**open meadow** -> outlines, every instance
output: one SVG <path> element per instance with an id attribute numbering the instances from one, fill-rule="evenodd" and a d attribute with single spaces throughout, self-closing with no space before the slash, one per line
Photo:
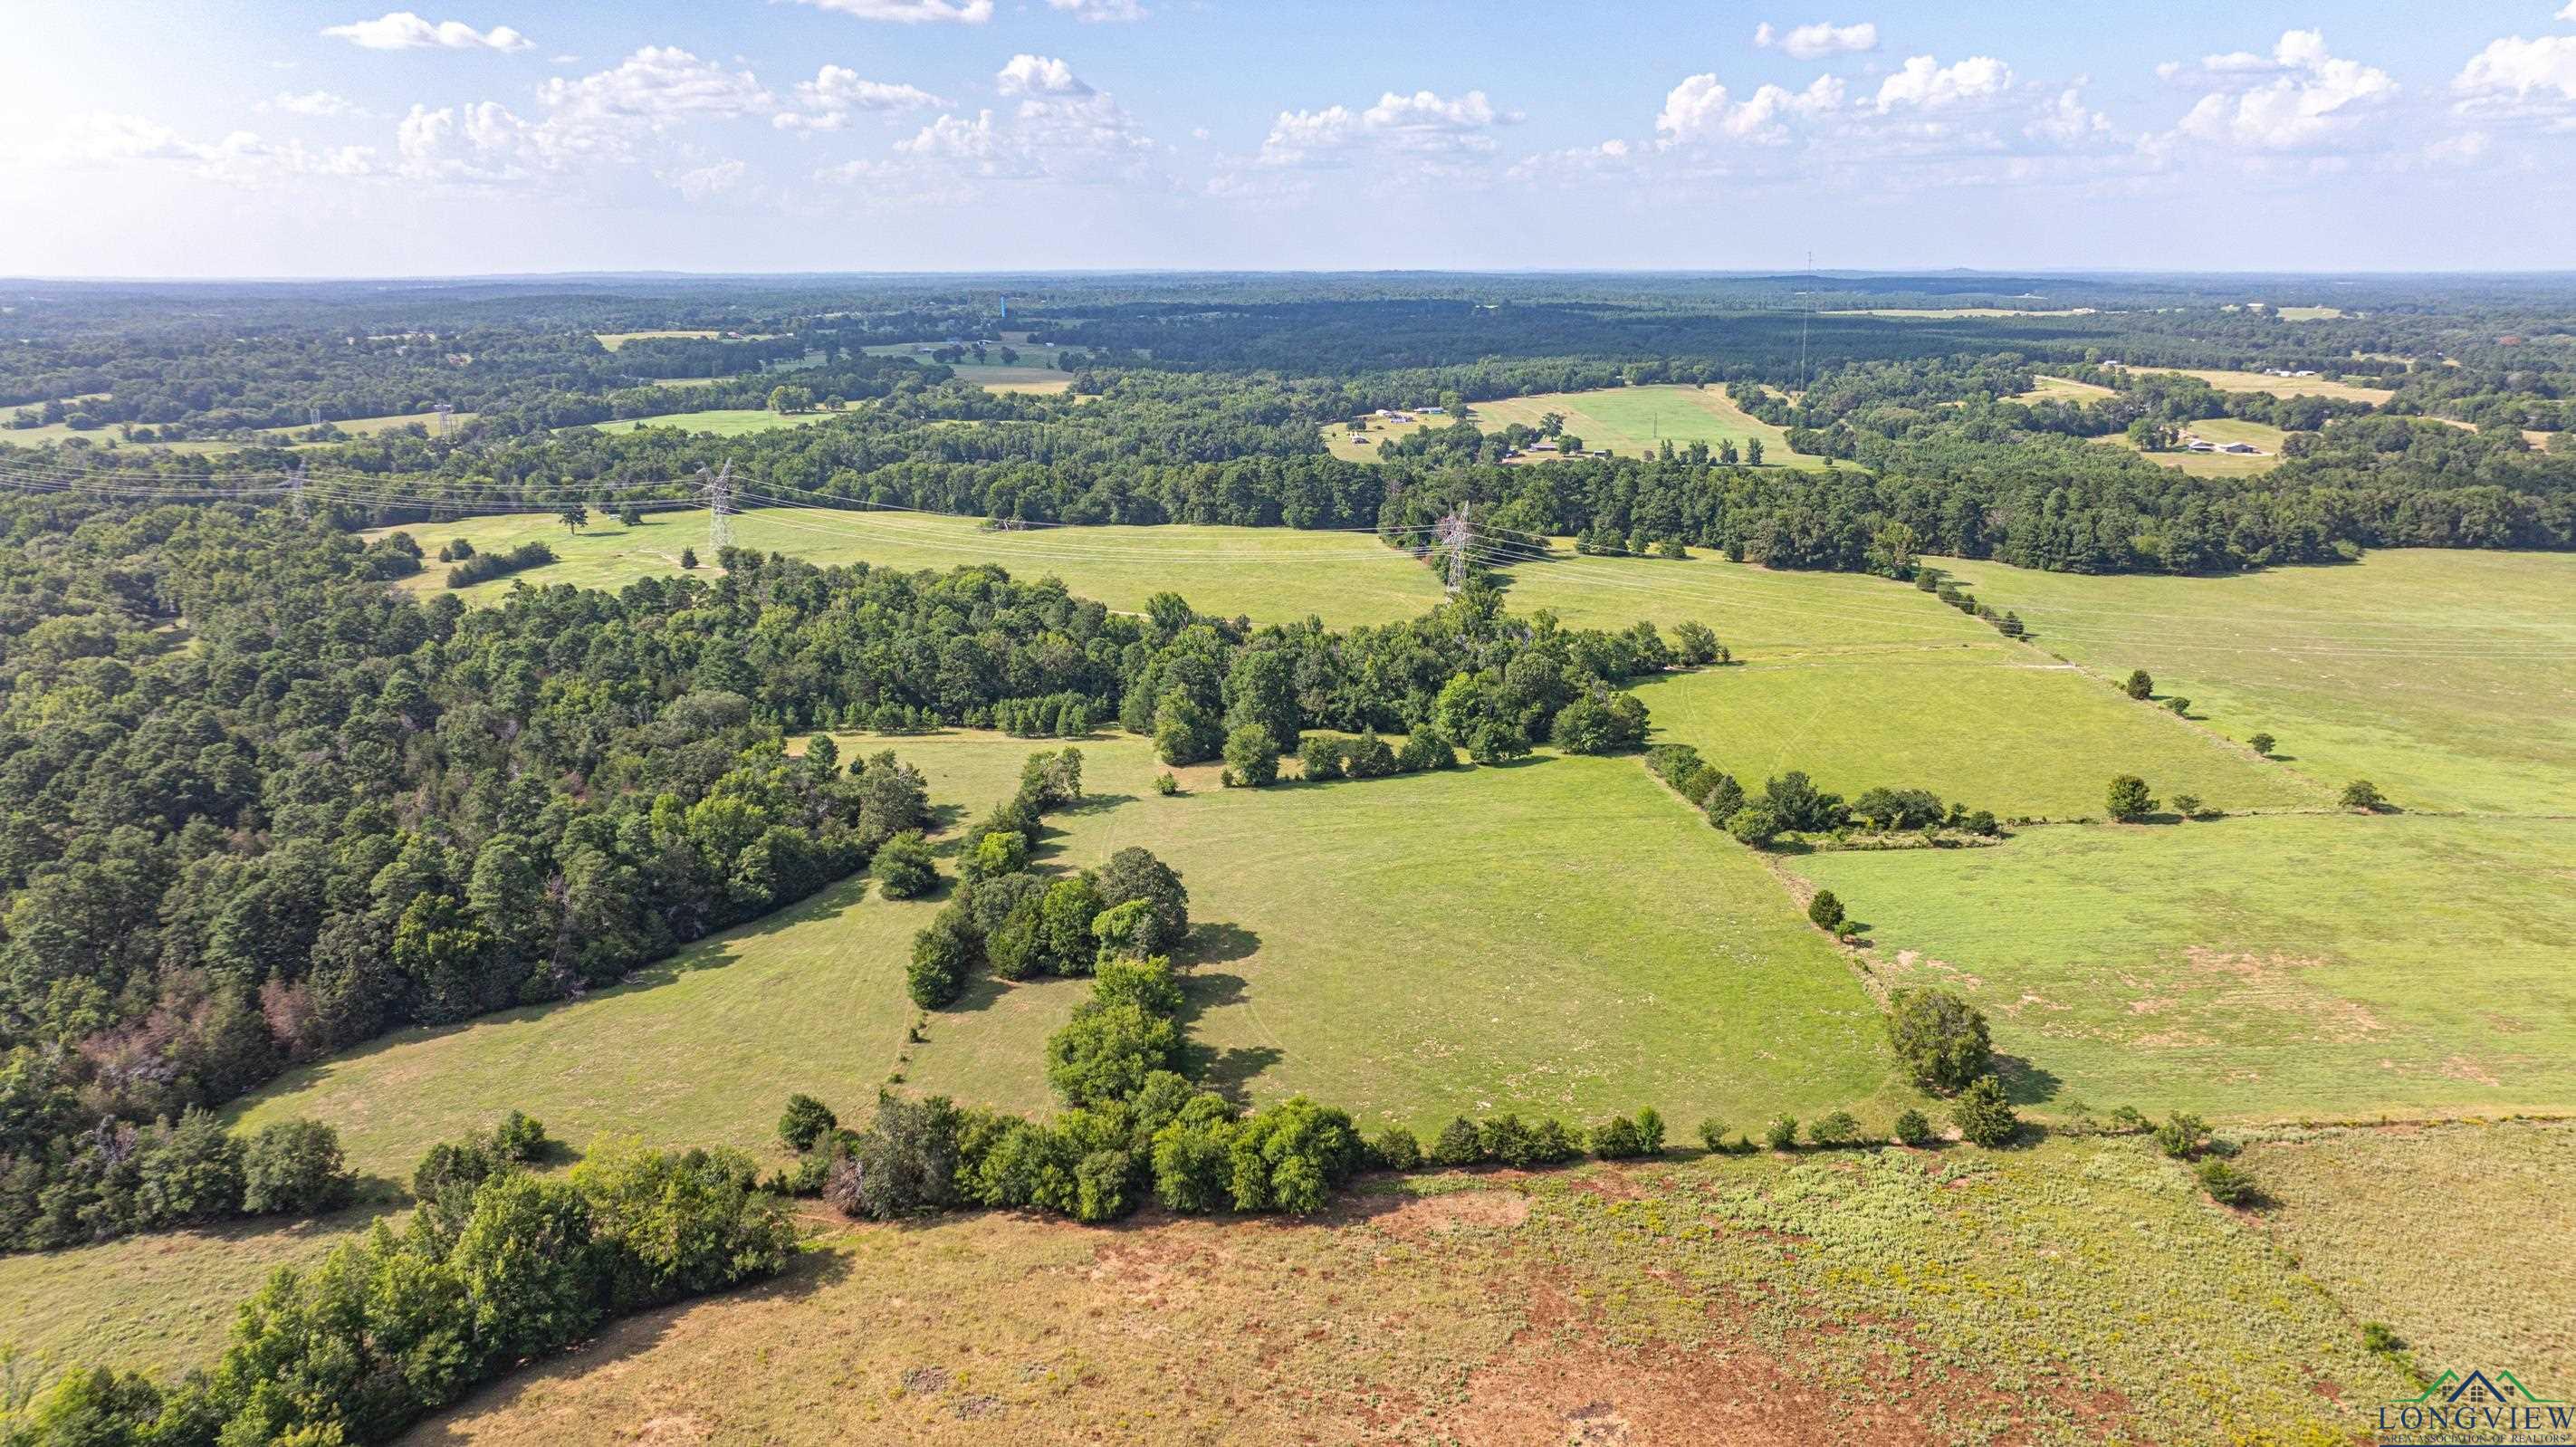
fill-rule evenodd
<path id="1" fill-rule="evenodd" d="M 1044 869 L 1087 868 L 1128 844 L 1145 844 L 1184 875 L 1198 932 L 1189 961 L 1187 1031 L 1203 1078 L 1266 1100 L 1301 1091 L 1379 1120 L 1433 1131 L 1455 1113 L 1510 1109 L 1587 1119 L 1651 1103 L 1683 1122 L 1711 1113 L 1750 1124 L 1773 1113 L 1894 1099 L 1874 1010 L 1847 966 L 1765 871 L 1627 760 L 1544 757 L 1502 768 L 1255 791 L 1219 790 L 1212 767 L 1186 771 L 1187 797 L 1155 797 L 1157 765 L 1144 741 L 1123 736 L 1084 744 L 1088 804 L 1052 819 L 1037 859 Z M 1080 980 L 975 981 L 964 1002 L 929 1017 L 926 1043 L 905 1046 L 915 1013 L 902 988 L 910 941 L 937 903 L 884 901 L 855 882 L 686 950 L 629 984 L 576 1002 L 503 1013 L 450 1029 L 407 1031 L 288 1075 L 246 1110 L 246 1124 L 309 1114 L 334 1123 L 360 1169 L 399 1176 L 428 1144 L 520 1107 L 574 1141 L 627 1130 L 698 1143 L 764 1148 L 784 1095 L 803 1089 L 854 1112 L 897 1070 L 914 1089 L 1017 1110 L 1046 1107 L 1042 1044 L 1087 991 Z M 843 735 L 843 753 L 889 747 L 928 773 L 933 802 L 971 819 L 1008 795 L 1033 741 L 963 733 L 888 740 Z"/>
<path id="2" fill-rule="evenodd" d="M 1821 467 L 1825 459 L 1793 453 L 1783 431 L 1745 413 L 1718 386 L 1649 385 L 1536 395 L 1470 404 L 1470 419 L 1488 431 L 1516 422 L 1535 428 L 1547 413 L 1562 414 L 1566 433 L 1580 437 L 1587 449 L 1606 449 L 1622 457 L 1652 454 L 1665 439 L 1681 447 L 1691 442 L 1762 441 L 1766 466 Z"/>
<path id="3" fill-rule="evenodd" d="M 2237 419 L 2217 418 L 2185 423 L 2180 430 L 2184 437 L 2195 437 L 2215 443 L 2243 442 L 2261 450 L 2254 454 L 2191 451 L 2182 448 L 2140 453 L 2150 461 L 2198 477 L 2249 477 L 2269 471 L 2281 462 L 2280 450 L 2288 433 L 2273 425 Z M 2127 448 L 2133 446 L 2125 435 L 2115 433 L 2092 439 L 2099 444 Z"/>
<path id="4" fill-rule="evenodd" d="M 2177 1107 L 2233 1118 L 2293 1119 L 2563 1111 L 2576 1096 L 2576 980 L 2564 967 L 2576 917 L 2567 864 L 2576 857 L 2576 822 L 2326 815 L 2031 829 L 1995 848 L 1811 854 L 1788 862 L 1793 872 L 1834 892 L 1866 927 L 1876 974 L 1886 983 L 1954 988 L 1989 1017 L 1997 1050 L 2030 1063 L 2020 1091 L 2042 1111 L 2132 1104 L 2156 1114 Z"/>
<path id="5" fill-rule="evenodd" d="M 2134 701 L 2031 648 L 1996 640 L 1941 648 L 1850 649 L 1825 656 L 1783 658 L 1653 677 L 1632 686 L 1649 707 L 1654 740 L 1688 743 L 1750 788 L 1786 769 L 1803 769 L 1821 786 L 1851 797 L 1871 786 L 1925 787 L 1944 799 L 2009 817 L 2068 819 L 2102 816 L 2110 777 L 2138 771 L 2174 791 L 2191 792 L 2228 809 L 2322 808 L 2332 803 L 2331 793 L 2183 720 Z"/>
<path id="6" fill-rule="evenodd" d="M 2221 577 L 2076 576 L 1966 560 L 1933 559 L 1983 602 L 2018 613 L 2044 649 L 2113 679 L 2146 668 L 2161 694 L 2188 697 L 2194 716 L 2235 741 L 2268 732 L 2291 769 L 2334 788 L 2355 777 L 2370 779 L 2401 808 L 2562 815 L 2576 797 L 2576 588 L 2576 555 L 2384 549 L 2352 565 L 2277 568 Z"/>
<path id="7" fill-rule="evenodd" d="M 908 571 L 996 563 L 1018 578 L 1061 577 L 1076 595 L 1135 613 L 1157 592 L 1178 592 L 1203 613 L 1283 623 L 1318 615 L 1336 629 L 1414 618 L 1441 602 L 1441 582 L 1428 567 L 1366 533 L 1179 525 L 988 530 L 978 518 L 831 508 L 761 509 L 737 515 L 732 524 L 737 545 L 828 564 L 864 563 Z M 648 512 L 634 529 L 603 513 L 576 537 L 549 513 L 496 514 L 375 531 L 408 531 L 431 552 L 451 538 L 464 537 L 484 552 L 542 539 L 558 554 L 558 562 L 464 589 L 468 602 L 496 602 L 519 579 L 533 586 L 562 583 L 613 589 L 636 577 L 677 574 L 682 549 L 693 549 L 711 567 L 704 512 Z M 403 585 L 416 591 L 443 591 L 445 568 L 434 565 Z"/>
<path id="8" fill-rule="evenodd" d="M 2114 389 L 2094 384 L 2041 374 L 2034 374 L 2034 386 L 2029 390 L 2006 399 L 2027 403 L 2047 400 L 2074 403 L 2087 403 L 2118 395 Z"/>
<path id="9" fill-rule="evenodd" d="M 412 1432 L 412 1444 L 620 1444 L 643 1440 L 964 1444 L 998 1440 L 1194 1444 L 1421 1442 L 1568 1444 L 1723 1442 L 2322 1442 L 2350 1440 L 2378 1401 L 2414 1392 L 2386 1360 L 2368 1353 L 2339 1305 L 2139 1140 L 2090 1140 L 2017 1151 L 1718 1157 L 1544 1175 L 1456 1174 L 1374 1182 L 1313 1221 L 1226 1224 L 1147 1213 L 1115 1233 L 999 1213 L 829 1231 L 780 1282 L 615 1324 L 586 1351 L 517 1376 Z"/>
<path id="10" fill-rule="evenodd" d="M 2395 393 L 2390 389 L 2346 383 L 2327 376 L 2283 377 L 2252 371 L 2217 369 L 2143 368 L 2139 371 L 2176 371 L 2206 382 L 2221 391 L 2268 393 L 2276 397 L 2313 396 L 2334 400 L 2357 401 L 2376 406 L 2387 402 Z"/>
<path id="11" fill-rule="evenodd" d="M 567 432 L 587 427 L 606 432 L 627 432 L 651 428 L 675 428 L 685 432 L 731 437 L 782 428 L 810 425 L 847 414 L 820 409 L 786 414 L 765 408 L 720 408 L 615 420 L 558 429 Z"/>

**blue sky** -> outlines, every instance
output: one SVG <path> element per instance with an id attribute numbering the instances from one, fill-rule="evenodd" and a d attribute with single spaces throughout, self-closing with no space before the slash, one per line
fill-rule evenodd
<path id="1" fill-rule="evenodd" d="M 297 276 L 657 269 L 745 271 L 1096 268 L 1702 268 L 1843 267 L 2405 269 L 2567 267 L 2576 192 L 2576 3 L 2265 3 L 1892 5 L 1252 3 L 1248 0 L 733 0 L 595 5 L 478 0 L 393 11 L 357 4 L 16 0 L 0 73 L 0 274 Z"/>

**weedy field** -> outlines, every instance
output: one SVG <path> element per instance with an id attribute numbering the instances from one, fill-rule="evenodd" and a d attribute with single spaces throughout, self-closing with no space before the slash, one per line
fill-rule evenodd
<path id="1" fill-rule="evenodd" d="M 1991 849 L 1818 854 L 1790 861 L 1794 872 L 1834 892 L 1865 925 L 1878 975 L 1887 982 L 1954 988 L 1988 1015 L 1999 1050 L 2030 1064 L 2018 1094 L 2043 1109 L 2186 1108 L 2234 1118 L 2302 1119 L 2564 1110 L 2576 1094 L 2576 984 L 2564 967 L 2576 915 L 2565 862 L 2576 857 L 2576 822 L 2308 815 L 2201 822 L 2032 829 Z"/>
<path id="2" fill-rule="evenodd" d="M 1119 611 L 1139 612 L 1156 592 L 1178 592 L 1203 613 L 1285 623 L 1320 615 L 1332 628 L 1382 624 L 1418 617 L 1443 599 L 1440 581 L 1429 568 L 1366 533 L 1190 526 L 1045 528 L 1014 532 L 985 529 L 979 519 L 828 508 L 751 510 L 732 520 L 736 544 L 829 565 L 859 562 L 904 570 L 945 570 L 983 563 L 1000 564 L 1018 578 L 1060 577 L 1075 594 Z M 711 568 L 704 512 L 658 512 L 629 529 L 603 513 L 575 536 L 548 512 L 488 516 L 403 526 L 430 552 L 451 538 L 465 538 L 482 551 L 505 550 L 532 539 L 546 541 L 560 561 L 463 590 L 468 602 L 497 602 L 518 578 L 532 585 L 567 583 L 614 590 L 635 577 L 675 575 L 683 549 L 694 549 Z M 446 568 L 435 563 L 403 585 L 417 591 L 443 591 Z"/>
<path id="3" fill-rule="evenodd" d="M 2148 669 L 2160 694 L 2188 697 L 2193 715 L 2234 740 L 2271 733 L 2280 758 L 2296 771 L 2338 789 L 2351 778 L 2368 778 L 2402 808 L 2562 814 L 2576 795 L 2576 568 L 2573 555 L 2388 549 L 2348 566 L 2281 568 L 2223 577 L 2088 577 L 1934 558 L 1985 604 L 2017 612 L 2045 649 L 2113 678 Z"/>
<path id="4" fill-rule="evenodd" d="M 2084 403 L 2118 395 L 2113 388 L 2047 375 L 2035 375 L 2033 389 L 2013 396 L 2010 400 L 2025 402 L 2052 400 L 2074 403 Z"/>
<path id="5" fill-rule="evenodd" d="M 2327 1296 L 2137 1140 L 2091 1140 L 1994 1155 L 1959 1151 L 1723 1157 L 1540 1177 L 1453 1175 L 1375 1185 L 1317 1221 L 1218 1225 L 1151 1214 L 1108 1232 L 996 1214 L 832 1232 L 779 1284 L 621 1323 L 585 1352 L 531 1369 L 412 1433 L 412 1443 L 1119 1441 L 1137 1443 L 2022 1441 L 2345 1441 L 2367 1424 L 2369 1404 L 2414 1390 Z"/>
<path id="6" fill-rule="evenodd" d="M 2425 1375 L 2508 1368 L 2546 1396 L 2576 1398 L 2576 1276 L 2561 1268 L 2576 1252 L 2576 1128 L 2565 1123 L 2477 1122 L 2416 1129 L 2287 1131 L 2255 1137 L 2239 1158 L 2266 1192 L 2262 1228 L 2358 1319 L 2382 1322 L 2396 1331 Z"/>

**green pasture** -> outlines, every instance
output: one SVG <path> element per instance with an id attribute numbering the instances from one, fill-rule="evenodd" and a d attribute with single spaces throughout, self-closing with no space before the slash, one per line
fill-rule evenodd
<path id="1" fill-rule="evenodd" d="M 1365 533 L 1190 526 L 1042 528 L 1011 532 L 985 529 L 981 519 L 843 508 L 755 509 L 732 520 L 736 544 L 828 564 L 861 562 L 908 571 L 995 563 L 1019 578 L 1061 577 L 1074 593 L 1122 611 L 1139 611 L 1156 592 L 1179 592 L 1204 614 L 1291 623 L 1315 614 L 1337 629 L 1417 617 L 1442 601 L 1441 583 L 1429 568 Z M 549 513 L 506 514 L 404 526 L 429 552 L 455 536 L 491 551 L 542 538 L 560 555 L 556 564 L 513 575 L 533 585 L 568 583 L 613 589 L 639 576 L 676 574 L 682 549 L 694 549 L 712 570 L 704 512 L 655 512 L 632 530 L 603 514 L 576 537 Z M 499 579 L 465 591 L 468 602 L 489 602 L 507 594 L 513 579 Z M 445 568 L 435 564 L 405 585 L 425 592 L 444 589 Z"/>
<path id="2" fill-rule="evenodd" d="M 2018 613 L 2042 647 L 2111 679 L 2144 667 L 2162 694 L 2185 696 L 2203 725 L 2236 740 L 2268 732 L 2289 768 L 2336 790 L 2356 776 L 2371 779 L 2401 808 L 2565 815 L 2576 803 L 2576 565 L 2576 555 L 2426 549 L 2374 551 L 2355 565 L 2278 568 L 2225 577 L 2085 576 L 2024 570 L 1988 562 L 1935 559 L 1984 603 Z"/>
<path id="3" fill-rule="evenodd" d="M 1536 395 L 1470 404 L 1470 418 L 1481 428 L 1492 431 L 1515 421 L 1536 428 L 1546 413 L 1563 414 L 1566 432 L 1579 437 L 1587 449 L 1606 449 L 1626 457 L 1652 453 L 1664 439 L 1676 443 L 1761 440 L 1765 448 L 1764 466 L 1821 467 L 1825 459 L 1792 453 L 1783 431 L 1746 414 L 1718 386 L 1650 385 Z"/>
<path id="4" fill-rule="evenodd" d="M 1835 892 L 1865 928 L 1886 983 L 1948 985 L 1987 1013 L 1999 1050 L 2029 1064 L 2023 1094 L 2049 1110 L 2079 1099 L 2099 1110 L 2122 1104 L 2258 1119 L 2347 1119 L 2576 1109 L 2576 979 L 2565 967 L 2576 932 L 2576 822 L 2328 814 L 2179 823 L 2036 828 L 1994 848 L 1817 854 L 1791 861 L 1795 872 Z"/>

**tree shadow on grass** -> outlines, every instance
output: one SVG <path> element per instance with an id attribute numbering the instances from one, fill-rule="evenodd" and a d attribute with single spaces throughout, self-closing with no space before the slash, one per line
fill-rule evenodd
<path id="1" fill-rule="evenodd" d="M 2063 1083 L 2054 1073 L 2021 1057 L 1997 1053 L 1993 1058 L 1994 1069 L 2005 1089 L 2007 1099 L 2016 1106 L 2041 1104 L 2054 1099 L 2060 1092 Z"/>
<path id="2" fill-rule="evenodd" d="M 1252 931 L 1230 922 L 1199 923 L 1192 929 L 1186 959 L 1192 965 L 1224 964 L 1245 959 L 1257 952 L 1261 945 L 1260 937 Z"/>
<path id="3" fill-rule="evenodd" d="M 1264 1072 L 1284 1059 L 1284 1051 L 1267 1045 L 1213 1050 L 1206 1047 L 1192 1046 L 1185 1050 L 1191 1077 L 1203 1088 L 1214 1091 L 1240 1103 L 1244 1101 L 1250 1084 Z"/>
<path id="4" fill-rule="evenodd" d="M 565 1386 L 577 1384 L 592 1373 L 612 1371 L 659 1346 L 690 1310 L 714 1304 L 755 1304 L 800 1300 L 847 1281 L 854 1268 L 844 1251 L 816 1250 L 795 1252 L 780 1275 L 759 1283 L 624 1317 L 605 1324 L 599 1334 L 562 1354 L 506 1376 L 411 1430 L 404 1441 L 458 1447 L 481 1438 L 471 1427 L 498 1414 L 522 1411 L 543 1414 Z"/>

